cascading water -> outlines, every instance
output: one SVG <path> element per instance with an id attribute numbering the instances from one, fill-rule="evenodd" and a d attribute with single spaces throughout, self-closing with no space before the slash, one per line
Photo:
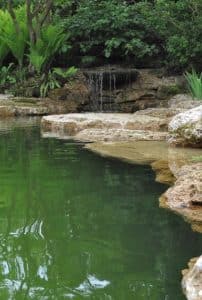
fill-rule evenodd
<path id="1" fill-rule="evenodd" d="M 116 111 L 116 103 L 115 99 L 117 94 L 119 91 L 120 87 L 130 85 L 132 81 L 136 80 L 138 72 L 134 69 L 130 69 L 115 67 L 107 66 L 109 67 L 82 70 L 87 79 L 88 85 L 91 92 L 91 100 L 90 111 Z"/>
<path id="2" fill-rule="evenodd" d="M 94 73 L 89 73 L 88 80 L 88 85 L 90 89 L 91 93 L 91 97 L 92 101 L 91 100 L 92 109 L 95 111 L 103 111 L 103 71 L 98 72 L 98 71 Z"/>

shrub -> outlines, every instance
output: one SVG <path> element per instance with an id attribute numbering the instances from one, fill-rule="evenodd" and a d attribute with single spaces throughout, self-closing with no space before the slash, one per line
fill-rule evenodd
<path id="1" fill-rule="evenodd" d="M 152 1 L 146 0 L 139 1 L 109 0 L 83 0 L 81 1 L 74 1 L 76 8 L 75 12 L 63 19 L 63 23 L 67 32 L 70 33 L 70 39 L 73 46 L 72 53 L 80 55 L 102 57 L 115 60 L 124 60 L 128 59 L 135 64 L 145 66 L 147 62 L 151 62 L 160 60 L 160 65 L 165 65 L 173 71 L 181 71 L 192 65 L 197 67 L 202 65 L 202 0 L 180 0 L 176 1 L 170 0 L 156 0 Z"/>
<path id="2" fill-rule="evenodd" d="M 74 46 L 73 51 L 78 51 L 79 50 L 82 55 L 91 56 L 103 56 L 107 58 L 114 57 L 127 57 L 131 56 L 137 59 L 143 59 L 157 54 L 159 50 L 157 45 L 154 44 L 155 37 L 147 27 L 144 16 L 140 11 L 139 6 L 135 4 L 129 6 L 126 1 L 108 0 L 99 1 L 95 0 L 85 0 L 80 2 L 75 14 L 67 18 L 65 25 L 66 31 L 70 32 L 70 37 L 71 41 Z M 150 34 L 148 39 L 149 32 Z"/>
<path id="3" fill-rule="evenodd" d="M 192 65 L 196 68 L 202 65 L 202 42 L 201 44 L 202 36 L 202 0 L 180 0 L 176 1 L 170 0 L 159 0 L 157 1 L 153 1 L 153 4 L 148 1 L 142 1 L 141 10 L 145 17 L 149 26 L 158 37 L 164 53 L 166 64 L 171 70 L 182 70 Z M 162 55 L 161 59 L 163 59 Z"/>

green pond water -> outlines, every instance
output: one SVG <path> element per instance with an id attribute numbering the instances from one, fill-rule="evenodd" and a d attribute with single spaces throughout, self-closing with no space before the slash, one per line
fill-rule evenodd
<path id="1" fill-rule="evenodd" d="M 66 299 L 130 300 L 185 300 L 180 288 L 181 272 L 191 257 L 200 255 L 202 247 L 202 236 L 191 231 L 190 226 L 179 217 L 158 207 L 158 197 L 167 187 L 156 182 L 154 174 L 149 166 L 132 165 L 116 160 L 103 158 L 83 149 L 83 145 L 68 141 L 41 138 L 38 126 L 23 126 L 10 130 L 1 130 L 0 135 L 0 300 L 21 299 L 59 300 Z"/>

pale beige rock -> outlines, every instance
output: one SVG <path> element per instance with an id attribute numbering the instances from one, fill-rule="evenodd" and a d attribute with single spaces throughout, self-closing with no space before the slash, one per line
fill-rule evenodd
<path id="1" fill-rule="evenodd" d="M 200 105 L 201 104 L 200 101 L 194 100 L 191 95 L 187 94 L 177 94 L 177 95 L 171 98 L 168 102 L 168 107 L 171 109 L 175 109 L 186 110 L 191 109 Z"/>
<path id="2" fill-rule="evenodd" d="M 193 229 L 201 232 L 202 228 L 202 162 L 197 162 L 199 163 L 194 163 L 186 165 L 180 168 L 176 174 L 177 179 L 174 185 L 170 188 L 161 196 L 160 201 L 160 205 L 165 208 L 167 208 L 181 215 L 191 224 Z"/>
<path id="3" fill-rule="evenodd" d="M 126 141 L 158 141 L 165 140 L 167 136 L 167 132 L 158 132 L 146 130 L 138 130 L 118 129 L 86 129 L 77 133 L 74 137 L 77 140 L 87 142 L 98 142 L 104 141 L 104 142 L 108 141 L 112 142 L 113 141 L 125 142 Z"/>
<path id="4" fill-rule="evenodd" d="M 84 113 L 82 114 L 54 115 L 52 116 L 43 117 L 42 122 L 42 126 L 43 132 L 53 132 L 58 135 L 58 137 L 72 136 L 76 139 L 87 141 L 111 141 L 152 140 L 165 140 L 167 136 L 166 128 L 167 126 L 166 120 L 146 115 L 126 114 L 92 113 Z"/>
<path id="5" fill-rule="evenodd" d="M 175 108 L 159 107 L 157 108 L 149 108 L 142 110 L 140 110 L 135 113 L 137 115 L 145 115 L 149 116 L 156 117 L 163 119 L 168 120 L 168 121 L 177 114 L 182 112 L 182 109 L 180 108 Z"/>
<path id="6" fill-rule="evenodd" d="M 202 105 L 201 105 L 194 108 L 181 113 L 176 115 L 171 121 L 169 124 L 169 137 L 168 142 L 171 144 L 176 145 L 183 146 L 202 147 Z"/>
<path id="7" fill-rule="evenodd" d="M 198 257 L 200 258 L 195 258 L 191 259 L 188 265 L 188 269 L 182 271 L 183 276 L 182 285 L 183 290 L 187 298 L 187 300 L 202 300 L 202 256 Z"/>
<path id="8" fill-rule="evenodd" d="M 11 96 L 7 97 L 2 96 L 0 99 L 0 116 L 1 118 L 17 116 L 39 116 L 51 114 L 55 114 L 68 113 L 77 111 L 77 106 L 74 101 L 56 101 L 46 98 L 45 99 L 39 98 L 26 98 L 18 97 L 12 98 Z"/>

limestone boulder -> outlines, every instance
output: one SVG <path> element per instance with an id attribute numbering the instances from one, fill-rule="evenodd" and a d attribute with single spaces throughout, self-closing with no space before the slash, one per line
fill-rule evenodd
<path id="1" fill-rule="evenodd" d="M 167 190 L 160 198 L 160 206 L 171 210 L 181 215 L 191 224 L 193 229 L 198 231 L 202 231 L 202 162 L 192 163 L 181 167 L 175 175 L 177 179 L 174 185 Z"/>
<path id="2" fill-rule="evenodd" d="M 188 300 L 201 300 L 202 298 L 202 256 L 198 257 L 200 258 L 195 258 L 191 259 L 188 265 L 188 269 L 182 271 L 183 276 L 182 285 L 183 290 Z"/>
<path id="3" fill-rule="evenodd" d="M 202 145 L 202 105 L 201 105 L 186 111 L 177 115 L 173 118 L 169 124 L 169 137 L 168 142 L 171 144 L 175 145 L 184 146 L 201 147 Z"/>
<path id="4" fill-rule="evenodd" d="M 88 141 L 94 141 L 105 140 L 110 141 L 142 140 L 165 140 L 167 136 L 167 124 L 165 120 L 155 117 L 145 115 L 125 114 L 120 114 L 116 113 L 112 114 L 108 113 L 85 113 L 81 114 L 54 115 L 45 117 L 42 120 L 42 128 L 44 132 L 49 132 L 57 134 L 61 136 L 74 136 L 76 139 Z"/>

